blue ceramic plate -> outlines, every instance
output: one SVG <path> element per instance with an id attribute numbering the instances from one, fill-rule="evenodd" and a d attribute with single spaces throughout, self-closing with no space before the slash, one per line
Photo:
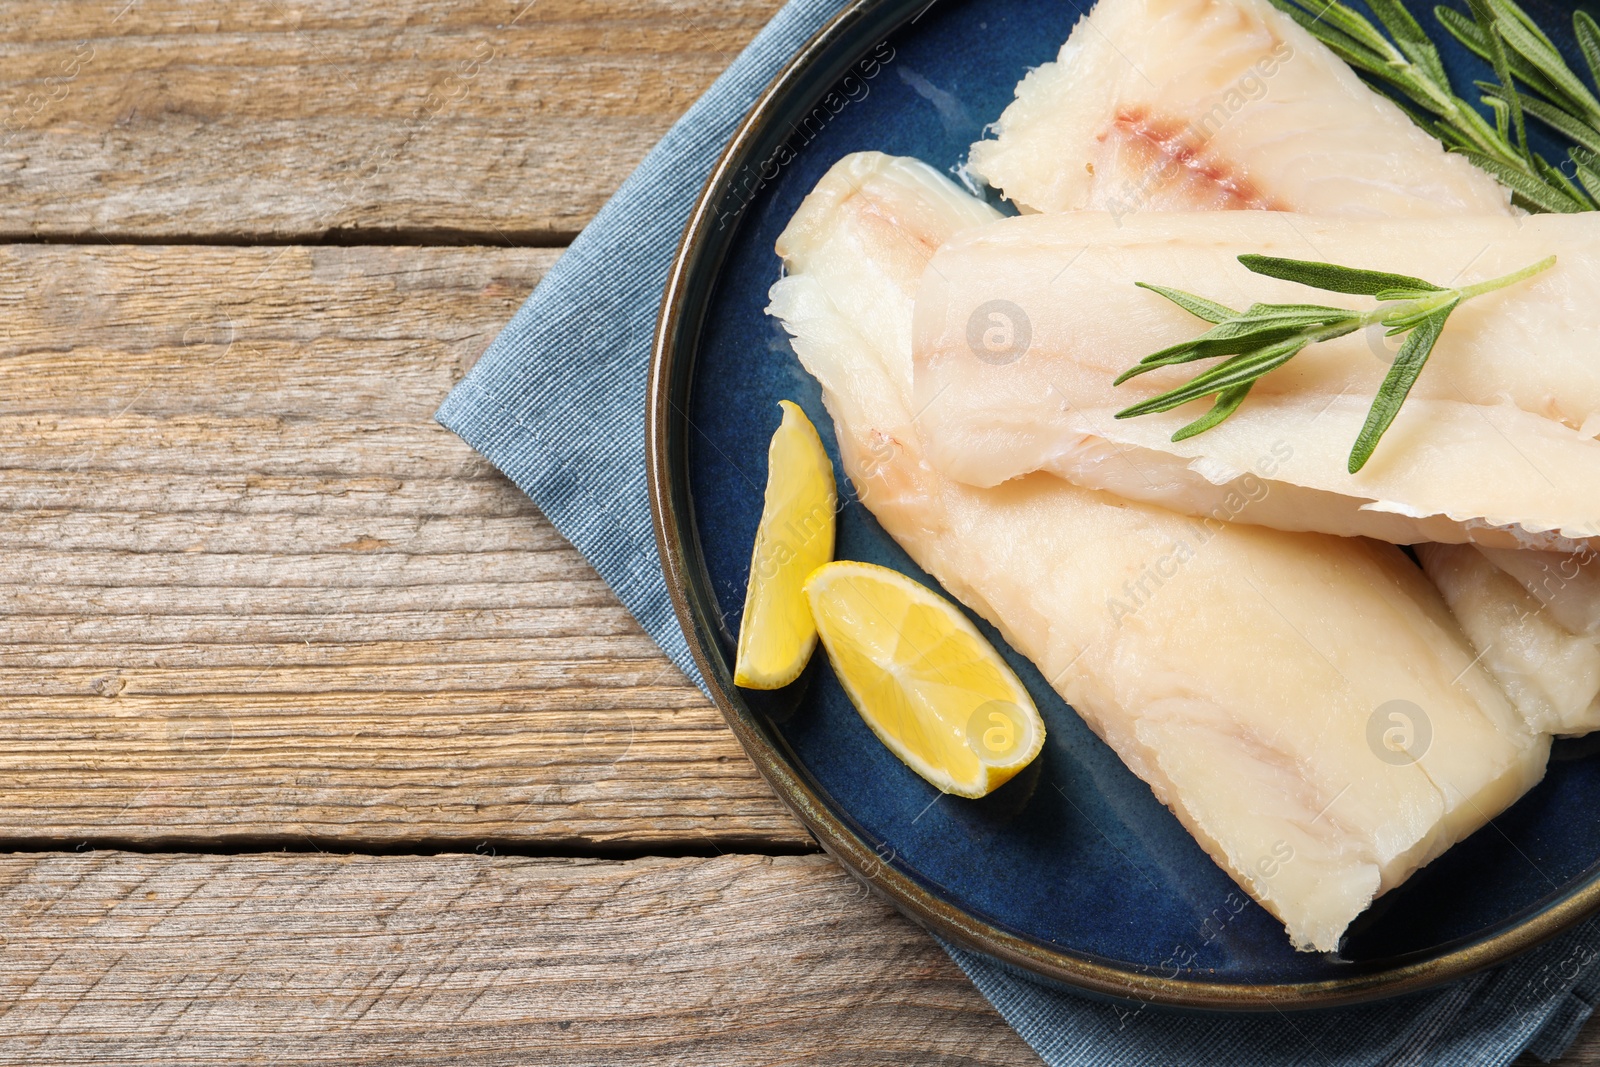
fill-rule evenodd
<path id="1" fill-rule="evenodd" d="M 753 760 L 829 851 L 918 921 L 947 937 L 1045 977 L 1105 995 L 1195 1007 L 1245 1010 L 1349 1003 L 1418 989 L 1496 962 L 1573 924 L 1600 902 L 1600 764 L 1579 744 L 1560 745 L 1544 782 L 1491 824 L 1381 899 L 1352 927 L 1340 957 L 1293 952 L 1281 925 L 1246 896 L 1113 753 L 990 627 L 977 621 L 1028 685 L 1047 723 L 1048 742 L 1029 770 L 981 802 L 943 796 L 905 767 L 869 733 L 819 654 L 799 683 L 773 695 L 739 691 L 730 680 L 751 547 L 762 504 L 766 448 L 786 397 L 803 406 L 834 453 L 830 421 L 778 323 L 763 314 L 768 288 L 780 275 L 773 242 L 807 192 L 841 155 L 866 149 L 916 156 L 943 170 L 957 166 L 1029 68 L 1051 59 L 1081 13 L 1073 4 L 1001 0 L 879 0 L 850 7 L 801 51 L 758 103 L 714 172 L 688 228 L 664 302 L 651 397 L 652 491 L 666 572 L 688 638 L 717 701 Z M 936 587 L 853 499 L 839 514 L 838 557 L 882 563 Z M 1547 26 L 1563 25 L 1566 16 L 1534 5 Z M 1469 77 L 1471 58 L 1449 57 Z"/>

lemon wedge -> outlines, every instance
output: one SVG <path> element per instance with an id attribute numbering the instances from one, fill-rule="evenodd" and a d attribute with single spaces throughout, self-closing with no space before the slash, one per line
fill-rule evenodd
<path id="1" fill-rule="evenodd" d="M 788 401 L 779 401 L 784 416 L 769 445 L 767 482 L 762 515 L 756 535 L 738 644 L 734 676 L 737 686 L 755 689 L 778 689 L 799 677 L 814 649 L 818 635 L 802 587 L 807 576 L 832 558 L 835 535 L 836 489 L 832 466 L 815 428 L 798 406 Z"/>
<path id="2" fill-rule="evenodd" d="M 944 792 L 971 798 L 983 797 L 1010 779 L 1036 757 L 1044 742 L 1044 725 L 1025 687 L 986 639 L 954 604 L 897 572 L 862 562 L 840 561 L 819 568 L 807 579 L 804 590 L 829 660 L 859 714 L 881 741 L 915 772 Z"/>

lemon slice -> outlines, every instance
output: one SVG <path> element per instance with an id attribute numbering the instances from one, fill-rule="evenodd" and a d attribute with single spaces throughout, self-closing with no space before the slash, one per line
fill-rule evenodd
<path id="1" fill-rule="evenodd" d="M 807 579 L 805 589 L 819 633 L 833 668 L 863 720 L 889 749 L 919 775 L 944 792 L 977 799 L 1000 787 L 1036 757 L 1046 735 L 1041 717 L 1023 685 L 990 644 L 952 603 L 897 572 L 866 563 L 843 561 L 822 566 Z"/>
<path id="2" fill-rule="evenodd" d="M 817 633 L 802 587 L 807 576 L 833 558 L 836 494 L 832 465 L 815 429 L 800 408 L 788 401 L 780 401 L 784 416 L 769 445 L 767 482 L 762 516 L 756 535 L 738 644 L 734 680 L 739 687 L 777 690 L 798 678 L 815 648 Z"/>

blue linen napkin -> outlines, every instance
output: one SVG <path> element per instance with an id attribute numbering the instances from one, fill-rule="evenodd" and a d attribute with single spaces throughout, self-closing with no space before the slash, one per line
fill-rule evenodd
<path id="1" fill-rule="evenodd" d="M 719 153 L 758 94 L 793 53 L 842 6 L 841 0 L 791 0 L 665 137 L 577 239 L 438 412 L 437 418 L 513 480 L 585 556 L 674 663 L 705 689 L 669 601 L 652 530 L 646 478 L 644 409 L 651 340 L 665 279 L 691 206 Z M 980 954 L 945 944 L 946 951 L 1050 1067 L 1140 1067 L 1322 1064 L 1343 1067 L 1508 1064 L 1525 1050 L 1546 1061 L 1561 1055 L 1590 1014 L 1600 986 L 1600 923 L 1598 917 L 1503 966 L 1440 989 L 1372 1006 L 1305 1013 L 1222 1016 L 1115 1005 L 1045 987 Z"/>

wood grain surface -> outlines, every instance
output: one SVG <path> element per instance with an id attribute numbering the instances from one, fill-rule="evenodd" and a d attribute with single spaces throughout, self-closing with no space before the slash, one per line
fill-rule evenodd
<path id="1" fill-rule="evenodd" d="M 435 407 L 554 258 L 550 250 L 345 247 L 244 248 L 22 245 L 0 248 L 0 699 L 8 740 L 0 749 L 0 838 L 157 844 L 266 842 L 342 848 L 484 842 L 567 849 L 811 849 L 811 839 L 770 793 L 709 704 L 658 651 L 581 558 L 503 477 L 432 420 Z"/>
<path id="2" fill-rule="evenodd" d="M 254 241 L 471 239 L 506 244 L 563 243 L 579 230 L 673 121 L 687 109 L 780 5 L 771 0 L 304 0 L 9 0 L 0 14 L 0 238 Z"/>
<path id="3" fill-rule="evenodd" d="M 823 1065 L 1037 1065 L 1038 1058 L 1007 1028 L 932 941 L 821 856 L 612 861 L 488 856 L 148 855 L 98 851 L 84 855 L 0 855 L 0 1064 L 81 1063 L 241 1064 L 320 1063 L 643 1065 L 662 1067 L 803 1063 Z M 1600 1064 L 1600 1042 L 1588 1034 L 1563 1064 Z"/>
<path id="4" fill-rule="evenodd" d="M 1022 1065 L 1039 1063 L 931 940 L 820 856 L 608 861 L 493 857 L 171 856 L 102 852 L 85 856 L 0 856 L 0 906 L 9 915 L 0 952 L 0 1063 L 461 1064 L 651 1065 L 657 1067 L 799 1063 L 838 1065 Z"/>

